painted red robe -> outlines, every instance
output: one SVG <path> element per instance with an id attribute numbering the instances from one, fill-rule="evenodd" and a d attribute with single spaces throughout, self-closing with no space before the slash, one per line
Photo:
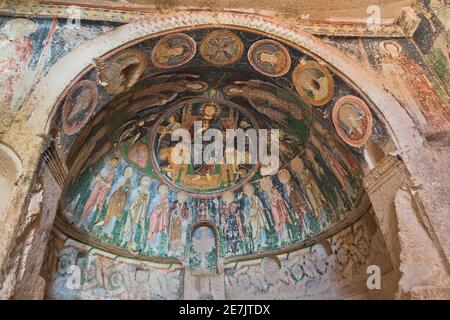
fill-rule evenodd
<path id="1" fill-rule="evenodd" d="M 156 235 L 160 232 L 167 230 L 168 224 L 169 202 L 167 196 L 164 196 L 161 200 L 159 204 L 153 209 L 150 218 L 148 236 L 149 241 L 153 240 Z"/>
<path id="2" fill-rule="evenodd" d="M 103 176 L 99 178 L 96 178 L 97 180 L 94 185 L 89 197 L 84 208 L 82 215 L 81 220 L 84 220 L 89 214 L 95 206 L 100 214 L 102 210 L 104 205 L 104 203 L 106 198 L 111 188 L 112 184 L 115 174 L 113 170 L 110 170 L 107 175 L 108 176 Z"/>
<path id="3" fill-rule="evenodd" d="M 271 211 L 275 224 L 275 229 L 278 233 L 282 233 L 283 225 L 288 223 L 292 223 L 289 214 L 288 209 L 281 195 L 276 188 L 272 188 L 272 192 L 270 196 L 271 200 L 270 207 L 271 205 Z"/>

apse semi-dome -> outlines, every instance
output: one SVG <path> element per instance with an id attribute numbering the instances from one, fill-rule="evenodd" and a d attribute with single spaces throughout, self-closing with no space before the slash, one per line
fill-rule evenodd
<path id="1" fill-rule="evenodd" d="M 347 83 L 320 61 L 285 43 L 252 32 L 237 30 L 192 29 L 149 39 L 99 59 L 96 68 L 87 71 L 61 101 L 62 107 L 55 124 L 61 128 L 58 135 L 59 146 L 68 150 L 69 179 L 61 201 L 57 227 L 78 240 L 117 254 L 148 260 L 183 262 L 194 270 L 216 270 L 219 260 L 229 261 L 290 251 L 316 242 L 341 230 L 358 219 L 369 208 L 362 184 L 362 146 L 371 135 L 376 135 L 384 130 L 365 102 Z M 179 128 L 194 135 L 196 121 L 225 135 L 229 129 L 279 129 L 279 169 L 272 171 L 261 163 L 230 164 L 210 162 L 176 164 L 170 156 L 175 143 L 170 135 Z"/>

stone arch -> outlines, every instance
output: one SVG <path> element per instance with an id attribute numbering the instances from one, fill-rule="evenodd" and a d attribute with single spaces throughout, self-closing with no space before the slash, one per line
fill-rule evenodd
<path id="1" fill-rule="evenodd" d="M 213 223 L 207 220 L 201 220 L 199 221 L 198 221 L 191 227 L 190 232 L 189 238 L 192 239 L 196 230 L 200 228 L 205 227 L 212 231 L 212 232 L 214 236 L 214 242 L 216 253 L 216 271 L 219 272 L 222 268 L 221 264 L 219 251 L 220 249 L 219 236 L 219 232 L 216 225 Z"/>
<path id="2" fill-rule="evenodd" d="M 304 32 L 283 26 L 264 18 L 238 13 L 222 12 L 218 14 L 208 12 L 185 13 L 172 17 L 165 16 L 158 18 L 150 19 L 128 24 L 87 41 L 66 55 L 53 66 L 44 79 L 38 83 L 19 114 L 19 120 L 16 125 L 20 127 L 26 126 L 29 132 L 37 135 L 46 134 L 50 131 L 51 121 L 55 112 L 56 106 L 73 83 L 77 81 L 87 69 L 92 68 L 95 60 L 100 57 L 111 55 L 124 48 L 141 41 L 146 38 L 167 33 L 176 29 L 195 26 L 235 27 L 262 33 L 271 37 L 280 39 L 326 63 L 333 71 L 341 75 L 359 92 L 369 101 L 372 109 L 383 118 L 387 126 L 388 132 L 397 149 L 409 148 L 421 146 L 423 139 L 412 120 L 394 97 L 385 91 L 381 83 L 369 72 L 360 66 L 356 65 L 352 59 L 335 48 L 319 39 Z"/>
<path id="3" fill-rule="evenodd" d="M 413 121 L 393 96 L 386 92 L 382 84 L 373 75 L 336 48 L 315 37 L 303 32 L 273 22 L 267 19 L 246 14 L 223 12 L 216 14 L 205 12 L 181 14 L 170 18 L 166 16 L 131 23 L 117 28 L 83 43 L 58 61 L 37 85 L 18 115 L 17 130 L 26 127 L 29 133 L 40 136 L 49 134 L 54 116 L 61 101 L 74 84 L 93 68 L 96 60 L 111 57 L 124 49 L 150 38 L 193 27 L 204 27 L 213 26 L 217 28 L 231 27 L 263 34 L 287 43 L 299 50 L 317 59 L 328 66 L 332 71 L 340 76 L 354 88 L 368 103 L 370 108 L 384 122 L 388 134 L 397 150 L 423 147 L 422 138 Z"/>
<path id="4" fill-rule="evenodd" d="M 334 72 L 340 75 L 346 80 L 362 95 L 366 98 L 370 106 L 384 121 L 388 129 L 388 133 L 398 150 L 423 149 L 423 139 L 410 117 L 393 96 L 386 92 L 380 82 L 376 80 L 374 75 L 354 63 L 348 56 L 317 38 L 300 31 L 296 31 L 276 24 L 264 19 L 251 16 L 245 14 L 227 13 L 212 14 L 200 12 L 180 15 L 172 18 L 158 18 L 141 21 L 125 25 L 86 42 L 69 53 L 55 64 L 44 79 L 38 83 L 31 95 L 19 113 L 12 129 L 17 132 L 23 131 L 34 136 L 45 136 L 50 132 L 52 119 L 55 113 L 56 107 L 69 89 L 71 85 L 80 79 L 85 71 L 93 67 L 93 61 L 97 58 L 112 55 L 125 47 L 141 41 L 146 37 L 158 35 L 183 27 L 196 26 L 208 26 L 223 27 L 232 26 L 238 28 L 244 28 L 283 40 L 326 63 Z"/>

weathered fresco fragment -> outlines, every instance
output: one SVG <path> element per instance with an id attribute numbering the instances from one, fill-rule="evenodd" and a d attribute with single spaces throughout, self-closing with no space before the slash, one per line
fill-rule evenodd
<path id="1" fill-rule="evenodd" d="M 376 42 L 365 40 L 364 45 L 368 57 L 368 61 L 384 80 L 388 87 L 399 100 L 406 110 L 417 123 L 420 127 L 424 128 L 428 125 L 428 131 L 438 131 L 446 129 L 448 127 L 450 116 L 450 99 L 445 89 L 438 78 L 427 64 L 417 47 L 410 41 L 406 39 L 383 39 Z"/>
<path id="2" fill-rule="evenodd" d="M 53 64 L 70 50 L 83 41 L 113 28 L 111 23 L 83 22 L 78 25 L 69 24 L 67 19 L 29 18 L 19 17 L 10 17 L 0 16 L 0 64 L 2 72 L 0 77 L 0 107 L 16 111 L 21 108 L 26 98 L 36 84 L 47 72 Z"/>
<path id="3" fill-rule="evenodd" d="M 364 219 L 350 228 L 346 229 L 334 237 L 320 244 L 307 248 L 292 252 L 288 255 L 270 256 L 255 260 L 229 264 L 225 268 L 225 290 L 227 299 L 308 299 L 345 297 L 350 285 L 353 289 L 356 287 L 365 288 L 367 279 L 367 267 L 371 264 L 375 264 L 380 267 L 382 273 L 388 272 L 392 267 L 388 255 L 382 253 L 381 249 L 374 249 L 386 247 L 382 238 L 378 233 L 371 232 L 371 228 Z"/>
<path id="4" fill-rule="evenodd" d="M 91 90 L 85 100 L 82 89 L 76 100 L 70 94 L 61 101 L 64 111 L 58 110 L 55 125 L 60 128 L 55 135 L 62 154 L 66 154 L 70 178 L 60 205 L 61 223 L 75 235 L 100 247 L 124 255 L 183 262 L 198 273 L 215 273 L 223 260 L 254 254 L 264 254 L 301 246 L 323 233 L 343 228 L 346 222 L 361 214 L 363 162 L 362 148 L 371 136 L 384 132 L 383 126 L 356 92 L 323 64 L 288 46 L 248 32 L 198 29 L 150 39 L 96 61 L 96 68 L 86 72 L 81 83 L 97 82 L 97 91 Z M 272 132 L 264 138 L 279 149 L 279 166 L 274 167 L 257 159 L 249 163 L 219 163 L 214 155 L 197 163 L 190 158 L 181 164 L 174 162 L 172 151 L 178 142 L 171 137 L 179 129 L 186 129 L 194 140 L 195 133 L 215 128 L 226 139 L 229 129 L 279 130 L 279 139 L 271 141 Z M 245 143 L 245 152 L 240 155 L 235 146 L 222 146 L 223 155 L 230 151 L 236 157 L 247 158 L 252 140 L 250 136 Z M 207 154 L 215 154 L 212 144 L 204 143 L 202 151 Z M 112 74 L 122 81 L 117 83 L 108 80 Z M 196 120 L 202 125 L 199 129 L 195 125 Z M 91 119 L 84 124 L 87 114 Z M 204 247 L 199 242 L 211 244 Z M 258 43 L 249 51 L 252 43 Z"/>
<path id="5" fill-rule="evenodd" d="M 421 21 L 414 35 L 414 40 L 425 56 L 425 58 L 439 79 L 444 91 L 449 95 L 450 89 L 450 58 L 448 53 L 450 44 L 450 6 L 444 1 L 433 0 L 429 1 L 425 1 L 420 8 L 420 15 Z"/>
<path id="6" fill-rule="evenodd" d="M 169 300 L 180 299 L 182 295 L 182 289 L 183 273 L 182 266 L 158 264 L 119 257 L 66 238 L 61 234 L 55 234 L 51 240 L 47 253 L 46 263 L 42 269 L 49 284 L 46 291 L 47 299 L 65 299 L 76 300 L 80 299 L 99 300 L 123 299 L 142 300 Z"/>

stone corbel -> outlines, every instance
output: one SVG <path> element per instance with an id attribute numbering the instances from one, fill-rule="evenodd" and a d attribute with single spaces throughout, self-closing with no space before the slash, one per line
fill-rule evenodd
<path id="1" fill-rule="evenodd" d="M 413 8 L 409 7 L 403 7 L 400 15 L 397 21 L 397 25 L 400 27 L 404 34 L 408 37 L 412 37 L 419 25 L 421 20 L 419 16 L 416 13 Z"/>
<path id="2" fill-rule="evenodd" d="M 403 163 L 399 158 L 395 156 L 387 155 L 379 162 L 375 168 L 374 168 L 365 176 L 363 181 L 365 189 L 369 196 L 375 194 L 390 180 L 403 170 Z"/>
<path id="3" fill-rule="evenodd" d="M 43 154 L 43 158 L 54 178 L 61 190 L 63 189 L 67 181 L 68 177 L 68 170 L 65 162 L 60 158 L 59 154 L 56 149 L 54 141 L 50 141 L 49 145 L 45 150 Z"/>

